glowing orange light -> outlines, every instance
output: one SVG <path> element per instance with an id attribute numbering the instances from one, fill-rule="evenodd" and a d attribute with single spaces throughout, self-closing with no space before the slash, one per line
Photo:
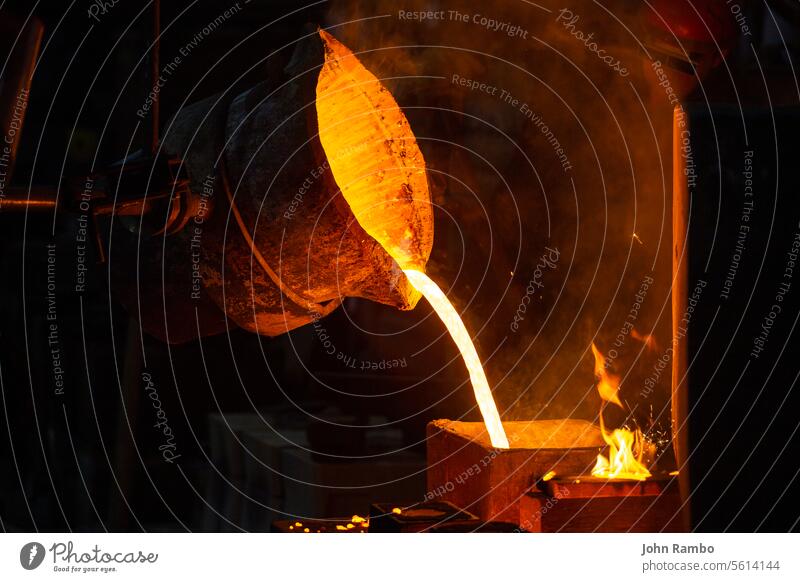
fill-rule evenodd
<path id="1" fill-rule="evenodd" d="M 316 103 L 319 137 L 337 184 L 361 227 L 391 255 L 401 268 L 423 268 L 431 249 L 434 234 L 425 226 L 432 224 L 432 210 L 428 188 L 425 161 L 407 119 L 392 95 L 349 49 L 326 31 L 319 30 L 325 49 L 325 61 L 319 76 L 316 91 Z"/>
<path id="2" fill-rule="evenodd" d="M 594 374 L 598 381 L 597 388 L 602 400 L 613 403 L 622 408 L 623 406 L 618 396 L 619 378 L 607 372 L 605 364 L 605 358 L 593 343 L 591 347 L 595 362 L 594 369 Z"/>
<path id="3" fill-rule="evenodd" d="M 639 333 L 633 328 L 630 335 L 635 339 L 645 344 L 648 349 L 654 351 L 658 349 L 658 346 L 655 339 L 655 336 L 651 334 L 643 335 Z"/>
<path id="4" fill-rule="evenodd" d="M 319 30 L 324 45 L 325 61 L 319 75 L 316 90 L 316 109 L 320 140 L 336 182 L 343 196 L 363 230 L 381 245 L 405 273 L 416 292 L 424 294 L 444 323 L 460 350 L 468 369 L 473 387 L 492 445 L 498 448 L 509 448 L 508 442 L 479 358 L 465 326 L 445 295 L 423 272 L 433 241 L 432 214 L 425 162 L 408 121 L 391 94 L 351 51 L 326 31 Z M 407 300 L 413 308 L 419 298 L 419 294 Z"/>
<path id="5" fill-rule="evenodd" d="M 651 476 L 649 470 L 640 462 L 644 448 L 644 438 L 640 430 L 631 431 L 626 429 L 616 429 L 609 435 L 601 426 L 604 439 L 610 448 L 609 459 L 605 458 L 602 454 L 598 455 L 596 464 L 592 471 L 593 476 L 609 479 L 621 479 L 644 480 Z"/>
<path id="6" fill-rule="evenodd" d="M 600 417 L 600 426 L 603 439 L 609 447 L 609 458 L 599 454 L 595 466 L 592 471 L 592 476 L 610 479 L 621 479 L 644 480 L 651 476 L 651 472 L 641 463 L 642 456 L 645 449 L 646 441 L 640 430 L 631 431 L 623 428 L 614 430 L 610 434 L 606 431 L 601 406 Z M 619 384 L 619 378 L 606 372 L 605 359 L 601 352 L 592 343 L 592 350 L 595 360 L 594 370 L 598 382 L 597 387 L 602 400 L 606 402 L 611 402 L 623 408 L 618 396 Z"/>
<path id="7" fill-rule="evenodd" d="M 493 398 L 491 390 L 476 350 L 468 332 L 457 312 L 441 289 L 426 275 L 418 270 L 403 270 L 411 283 L 428 301 L 442 320 L 460 351 L 467 367 L 477 402 L 489 434 L 492 446 L 504 449 L 509 448 L 509 443 Z"/>

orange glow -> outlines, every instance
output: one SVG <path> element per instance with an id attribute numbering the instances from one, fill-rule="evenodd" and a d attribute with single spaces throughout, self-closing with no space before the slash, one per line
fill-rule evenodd
<path id="1" fill-rule="evenodd" d="M 319 136 L 336 182 L 361 227 L 386 250 L 401 268 L 423 269 L 433 243 L 432 214 L 425 162 L 406 117 L 391 94 L 372 73 L 365 68 L 349 49 L 327 32 L 319 30 L 325 49 L 325 60 L 316 86 L 316 106 Z"/>
<path id="2" fill-rule="evenodd" d="M 642 335 L 638 333 L 635 329 L 632 329 L 631 336 L 635 339 L 645 344 L 648 349 L 655 352 L 658 348 L 655 338 L 652 334 Z"/>
<path id="3" fill-rule="evenodd" d="M 591 347 L 595 359 L 594 374 L 598 381 L 597 388 L 602 400 L 613 403 L 622 408 L 624 408 L 618 396 L 619 382 L 619 378 L 607 372 L 605 364 L 605 358 L 593 343 Z"/>
<path id="4" fill-rule="evenodd" d="M 443 321 L 460 350 L 469 372 L 476 398 L 493 446 L 508 449 L 509 444 L 480 361 L 469 334 L 459 316 L 439 287 L 423 273 L 433 242 L 433 217 L 424 159 L 406 117 L 391 94 L 348 48 L 327 32 L 319 30 L 326 57 L 316 85 L 316 108 L 319 137 L 337 185 L 361 228 L 389 254 L 406 275 L 417 294 L 407 300 L 413 308 L 423 293 Z"/>
<path id="5" fill-rule="evenodd" d="M 473 390 L 493 447 L 505 449 L 509 448 L 509 444 L 485 374 L 479 357 L 469 334 L 456 310 L 438 285 L 422 272 L 415 270 L 403 270 L 414 287 L 422 293 L 442 320 L 460 351 L 469 372 Z"/>
<path id="6" fill-rule="evenodd" d="M 592 471 L 592 476 L 610 479 L 621 479 L 644 480 L 651 476 L 649 470 L 640 462 L 644 448 L 645 440 L 640 430 L 631 431 L 626 429 L 616 429 L 609 435 L 601 426 L 604 439 L 610 448 L 609 459 L 605 458 L 602 454 L 598 455 L 595 466 Z"/>
<path id="7" fill-rule="evenodd" d="M 621 479 L 644 480 L 652 475 L 641 461 L 647 442 L 639 428 L 634 431 L 622 428 L 613 430 L 610 434 L 605 429 L 601 405 L 600 418 L 600 428 L 604 440 L 609 447 L 609 458 L 599 454 L 595 466 L 592 471 L 592 476 L 609 479 Z M 601 352 L 592 343 L 592 350 L 595 360 L 594 367 L 598 391 L 603 401 L 613 403 L 623 408 L 618 396 L 619 378 L 606 372 L 605 359 Z"/>

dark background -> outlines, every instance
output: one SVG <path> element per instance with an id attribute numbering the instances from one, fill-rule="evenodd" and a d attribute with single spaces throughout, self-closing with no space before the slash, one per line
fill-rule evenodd
<path id="1" fill-rule="evenodd" d="M 513 0 L 482 8 L 490 17 L 517 23 L 529 33 L 526 40 L 452 22 L 419 24 L 398 20 L 396 2 L 321 2 L 305 7 L 297 2 L 242 0 L 240 10 L 194 48 L 161 91 L 162 124 L 186 104 L 235 86 L 234 95 L 283 71 L 295 41 L 312 24 L 326 24 L 390 88 L 409 118 L 435 182 L 435 243 L 427 272 L 447 290 L 473 334 L 504 419 L 596 418 L 600 403 L 593 382 L 590 342 L 609 352 L 646 277 L 654 279 L 634 324 L 638 332 L 655 336 L 655 351 L 628 336 L 613 363 L 631 419 L 655 435 L 669 433 L 669 376 L 663 374 L 649 398 L 641 399 L 642 383 L 670 343 L 672 106 L 653 79 L 644 48 L 657 35 L 640 2 L 574 3 L 582 30 L 589 31 L 627 66 L 631 75 L 622 79 L 553 21 L 559 5 L 543 1 L 550 13 Z M 271 339 L 237 330 L 174 347 L 143 337 L 147 370 L 153 377 L 183 457 L 178 465 L 163 462 L 150 408 L 136 405 L 124 388 L 130 318 L 115 300 L 106 265 L 91 266 L 84 294 L 73 293 L 75 217 L 66 211 L 33 215 L 0 215 L 2 305 L 0 335 L 3 425 L 0 437 L 0 517 L 4 530 L 203 529 L 208 481 L 221 476 L 210 454 L 208 413 L 277 410 L 283 422 L 306 425 L 313 416 L 333 415 L 355 425 L 388 423 L 401 431 L 401 446 L 422 455 L 425 423 L 439 417 L 478 420 L 464 365 L 425 302 L 409 313 L 350 298 L 322 323 L 340 352 L 363 361 L 405 359 L 407 367 L 373 373 L 349 370 L 326 352 L 311 326 Z M 149 89 L 145 54 L 150 41 L 149 12 L 138 3 L 122 0 L 94 21 L 86 13 L 92 4 L 81 0 L 69 10 L 58 3 L 6 2 L 0 17 L 25 19 L 31 11 L 45 26 L 13 183 L 60 186 L 66 197 L 68 185 L 147 144 L 144 127 L 136 113 Z M 743 40 L 728 16 L 715 32 L 729 41 L 724 65 L 713 43 L 691 45 L 708 52 L 703 84 L 686 93 L 686 101 L 774 105 L 797 102 L 785 47 L 777 47 L 764 6 L 742 3 L 756 36 Z M 161 61 L 166 63 L 201 30 L 234 3 L 216 1 L 163 3 Z M 57 242 L 57 314 L 66 384 L 63 395 L 54 395 L 47 333 L 47 243 Z M 495 97 L 452 84 L 454 74 L 504 88 L 540 114 L 568 155 L 573 169 L 565 172 L 544 135 L 517 110 Z M 510 325 L 546 248 L 559 249 L 558 265 L 546 271 L 516 330 Z M 777 2 L 774 7 L 790 51 L 796 51 L 795 14 Z M 404 9 L 479 10 L 466 2 L 417 1 Z"/>

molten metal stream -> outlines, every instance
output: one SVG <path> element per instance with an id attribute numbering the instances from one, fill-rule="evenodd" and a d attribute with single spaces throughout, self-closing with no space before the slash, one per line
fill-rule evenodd
<path id="1" fill-rule="evenodd" d="M 422 272 L 409 269 L 404 271 L 411 283 L 428 301 L 442 320 L 459 349 L 468 369 L 475 396 L 493 447 L 505 449 L 509 448 L 509 443 L 480 360 L 469 334 L 460 317 L 444 293 L 435 282 Z"/>

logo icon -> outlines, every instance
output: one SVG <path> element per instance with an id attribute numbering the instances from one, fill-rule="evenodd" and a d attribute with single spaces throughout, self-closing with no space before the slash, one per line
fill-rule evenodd
<path id="1" fill-rule="evenodd" d="M 41 565 L 45 557 L 45 549 L 43 545 L 37 542 L 30 542 L 23 546 L 20 552 L 20 562 L 23 568 L 27 570 L 32 570 Z"/>

